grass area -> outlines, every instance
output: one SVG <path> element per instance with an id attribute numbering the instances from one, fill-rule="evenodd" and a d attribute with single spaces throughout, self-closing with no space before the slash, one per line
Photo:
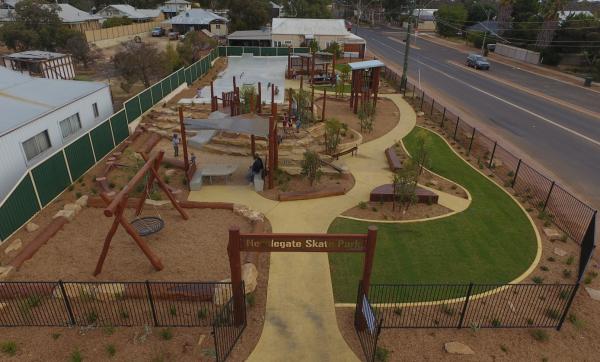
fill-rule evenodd
<path id="1" fill-rule="evenodd" d="M 315 88 L 315 90 L 327 90 L 328 93 L 334 94 L 335 92 L 335 86 L 329 85 L 316 85 Z M 349 84 L 344 84 L 344 93 L 350 93 L 351 89 L 351 85 Z"/>
<path id="2" fill-rule="evenodd" d="M 377 224 L 379 230 L 372 279 L 372 283 L 504 283 L 512 280 L 525 271 L 534 259 L 537 248 L 535 233 L 525 214 L 510 197 L 491 181 L 476 171 L 452 151 L 442 138 L 432 132 L 416 127 L 403 141 L 409 151 L 414 150 L 418 133 L 429 139 L 432 163 L 431 170 L 456 182 L 468 189 L 473 199 L 469 209 L 450 217 L 424 222 L 397 224 Z M 362 273 L 362 254 L 329 254 L 335 302 L 355 302 L 357 285 Z M 329 233 L 365 233 L 369 223 L 339 218 L 331 224 Z"/>

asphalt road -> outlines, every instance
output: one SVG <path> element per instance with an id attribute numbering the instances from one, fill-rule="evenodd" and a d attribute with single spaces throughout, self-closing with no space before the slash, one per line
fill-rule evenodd
<path id="1" fill-rule="evenodd" d="M 600 93 L 518 69 L 493 61 L 489 72 L 473 70 L 464 66 L 466 54 L 459 50 L 436 44 L 421 37 L 416 40 L 416 46 L 411 48 L 409 60 L 409 78 L 420 83 L 425 92 L 441 100 L 454 112 L 503 144 L 551 177 L 596 208 L 600 208 Z M 368 49 L 400 72 L 402 68 L 405 45 L 399 41 L 401 36 L 397 31 L 360 29 L 358 35 L 366 39 Z"/>

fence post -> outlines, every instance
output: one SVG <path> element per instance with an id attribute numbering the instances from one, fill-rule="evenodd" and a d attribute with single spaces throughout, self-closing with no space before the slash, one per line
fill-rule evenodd
<path id="1" fill-rule="evenodd" d="M 457 141 L 456 140 L 456 137 L 458 128 L 459 126 L 460 118 L 458 115 L 457 120 L 453 136 L 453 140 Z"/>
<path id="2" fill-rule="evenodd" d="M 497 141 L 495 141 L 494 144 L 491 155 L 490 160 L 488 167 L 489 168 L 491 168 L 492 164 L 496 149 L 497 143 Z"/>
<path id="3" fill-rule="evenodd" d="M 152 295 L 149 281 L 147 279 L 145 282 L 149 302 L 151 309 L 152 315 L 155 327 L 158 327 L 159 325 L 156 312 Z"/>
<path id="4" fill-rule="evenodd" d="M 64 287 L 62 280 L 58 280 L 60 290 L 64 301 L 65 301 L 65 305 L 68 313 L 70 325 L 76 325 L 76 323 L 72 309 L 70 302 L 66 293 Z"/>
<path id="5" fill-rule="evenodd" d="M 462 310 L 459 322 L 458 329 L 461 329 L 463 325 L 463 323 L 467 308 L 471 293 L 472 293 L 473 284 L 472 281 L 469 285 L 467 292 L 467 293 L 464 304 Z"/>
<path id="6" fill-rule="evenodd" d="M 430 112 L 430 117 L 433 113 L 435 101 L 432 97 L 432 102 Z"/>
<path id="7" fill-rule="evenodd" d="M 467 156 L 470 155 L 470 154 L 474 140 L 475 135 L 476 131 L 476 128 L 473 128 L 473 132 L 472 133 L 470 142 L 467 153 Z"/>
<path id="8" fill-rule="evenodd" d="M 552 183 L 547 196 L 545 200 L 544 205 L 542 210 L 544 211 L 546 208 L 549 201 L 550 197 L 555 185 L 555 181 L 552 181 Z"/>
<path id="9" fill-rule="evenodd" d="M 442 118 L 440 125 L 441 128 L 443 128 L 445 117 L 446 111 L 446 107 L 444 107 Z"/>
<path id="10" fill-rule="evenodd" d="M 581 283 L 577 282 L 569 299 L 565 307 L 565 309 L 557 326 L 557 331 L 560 331 L 568 313 L 575 296 L 579 288 L 580 284 Z"/>
<path id="11" fill-rule="evenodd" d="M 522 161 L 523 160 L 519 159 L 517 167 L 515 172 L 514 177 L 512 181 L 511 187 L 515 187 L 513 186 L 515 185 L 518 173 L 519 172 Z"/>
<path id="12" fill-rule="evenodd" d="M 424 94 L 425 96 L 424 91 L 422 91 L 421 99 L 420 108 L 421 112 L 423 110 L 424 96 Z"/>

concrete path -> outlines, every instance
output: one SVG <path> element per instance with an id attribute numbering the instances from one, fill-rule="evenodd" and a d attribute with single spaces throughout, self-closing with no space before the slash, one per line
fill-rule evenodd
<path id="1" fill-rule="evenodd" d="M 327 253 L 271 253 L 271 259 L 265 323 L 259 343 L 248 360 L 252 361 L 357 361 L 357 357 L 349 348 L 338 330 Z M 233 202 L 246 205 L 265 214 L 271 223 L 274 232 L 308 232 L 325 233 L 333 220 L 342 212 L 369 198 L 369 193 L 375 187 L 392 181 L 383 150 L 401 139 L 415 126 L 416 118 L 413 110 L 398 94 L 381 96 L 391 99 L 399 107 L 401 118 L 399 124 L 389 133 L 377 139 L 361 145 L 357 156 L 345 158 L 345 162 L 356 181 L 354 188 L 345 195 L 320 199 L 289 202 L 278 202 L 263 198 L 247 186 L 206 186 L 201 190 L 190 193 L 189 199 L 196 201 L 220 201 Z M 461 208 L 465 205 L 455 205 Z"/>

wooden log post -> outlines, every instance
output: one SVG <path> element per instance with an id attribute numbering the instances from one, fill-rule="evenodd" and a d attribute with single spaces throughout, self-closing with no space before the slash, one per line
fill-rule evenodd
<path id="1" fill-rule="evenodd" d="M 291 54 L 290 47 L 288 47 L 287 62 L 287 68 L 286 77 L 287 79 L 291 79 L 291 66 L 292 68 L 291 59 Z"/>
<path id="2" fill-rule="evenodd" d="M 315 67 L 316 57 L 315 52 L 312 52 L 311 60 L 310 79 L 310 85 L 311 83 L 314 87 L 314 77 Z"/>
<path id="3" fill-rule="evenodd" d="M 368 230 L 365 255 L 364 259 L 363 274 L 362 278 L 363 288 L 364 293 L 368 295 L 368 293 L 370 286 L 370 282 L 371 276 L 375 253 L 377 234 L 377 226 L 369 226 Z"/>
<path id="4" fill-rule="evenodd" d="M 261 82 L 258 82 L 258 88 L 257 107 L 257 113 L 262 113 L 262 91 Z"/>
<path id="5" fill-rule="evenodd" d="M 380 80 L 380 71 L 381 69 L 382 68 L 378 67 L 373 69 L 373 75 L 371 89 L 373 93 L 373 109 L 375 109 L 378 101 L 378 92 Z"/>
<path id="6" fill-rule="evenodd" d="M 333 54 L 332 72 L 331 76 L 333 80 L 333 83 L 335 83 L 336 75 L 336 61 L 337 57 L 336 54 Z"/>
<path id="7" fill-rule="evenodd" d="M 251 138 L 251 156 L 252 154 L 253 158 L 256 153 L 255 134 L 254 136 L 252 133 Z"/>
<path id="8" fill-rule="evenodd" d="M 274 176 L 274 150 L 276 146 L 276 140 L 274 136 L 274 127 L 275 121 L 274 116 L 269 116 L 269 126 L 268 149 L 268 189 L 272 189 L 274 186 L 273 182 Z"/>
<path id="9" fill-rule="evenodd" d="M 178 110 L 179 120 L 180 125 L 181 141 L 183 150 L 184 164 L 184 169 L 186 172 L 190 169 L 189 168 L 188 148 L 187 143 L 186 130 L 184 122 L 183 112 L 183 108 L 180 106 Z"/>
<path id="10" fill-rule="evenodd" d="M 326 109 L 326 104 L 327 92 L 325 88 L 323 96 L 322 114 L 322 121 L 325 121 Z"/>
<path id="11" fill-rule="evenodd" d="M 211 112 L 212 112 L 216 111 L 215 102 L 214 87 L 214 83 L 212 80 L 210 84 L 211 100 Z"/>
<path id="12" fill-rule="evenodd" d="M 293 89 L 291 88 L 289 88 L 288 93 L 288 116 L 291 117 L 292 113 L 292 107 L 293 93 Z"/>
<path id="13" fill-rule="evenodd" d="M 314 120 L 314 98 L 315 88 L 313 83 L 313 86 L 311 88 L 311 113 Z"/>
<path id="14" fill-rule="evenodd" d="M 232 289 L 234 308 L 234 323 L 239 326 L 244 324 L 245 320 L 245 305 L 244 294 L 245 292 L 242 288 L 241 258 L 240 245 L 241 241 L 240 234 L 240 230 L 238 226 L 232 226 L 229 230 L 229 238 L 227 250 L 229 259 L 232 286 L 233 290 Z"/>
<path id="15" fill-rule="evenodd" d="M 277 113 L 277 106 L 275 102 L 275 84 L 272 84 L 271 87 L 271 115 L 275 117 L 276 117 Z"/>

